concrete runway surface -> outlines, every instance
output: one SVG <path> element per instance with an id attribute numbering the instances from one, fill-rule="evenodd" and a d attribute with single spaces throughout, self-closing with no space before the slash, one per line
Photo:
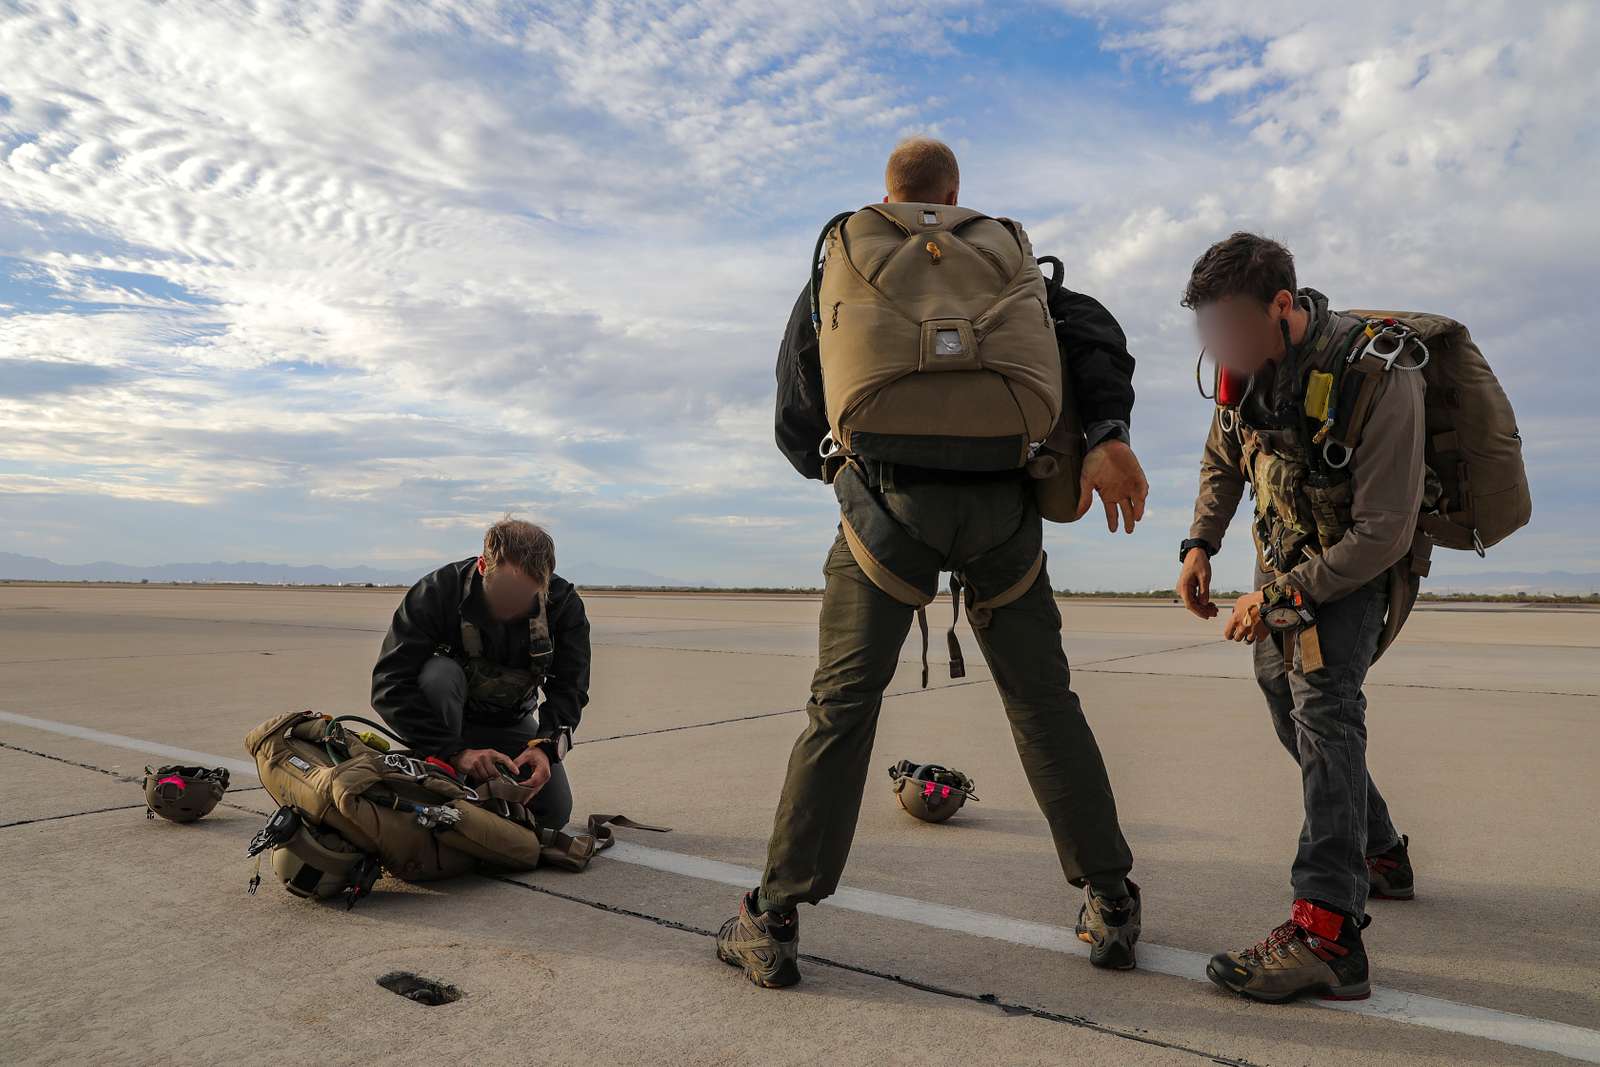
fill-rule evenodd
<path id="1" fill-rule="evenodd" d="M 1276 743 L 1242 649 L 1170 604 L 1063 601 L 1076 684 L 1106 755 L 1147 906 L 1137 973 L 1093 972 L 1070 934 L 1079 899 L 1062 878 L 971 634 L 968 679 L 918 689 L 912 642 L 886 704 L 845 892 L 801 916 L 805 981 L 792 991 L 761 991 L 713 959 L 711 935 L 755 877 L 814 661 L 816 598 L 588 594 L 596 648 L 593 699 L 569 764 L 579 812 L 618 812 L 675 828 L 666 836 L 633 832 L 582 875 L 553 871 L 414 887 L 387 879 L 352 912 L 294 899 L 270 880 L 250 898 L 244 844 L 272 809 L 241 749 L 246 730 L 284 710 L 367 713 L 369 670 L 399 591 L 3 585 L 0 593 L 0 1061 L 7 1063 L 313 1063 L 876 1064 L 1509 1064 L 1600 1060 L 1600 611 L 1425 606 L 1371 678 L 1370 765 L 1413 849 L 1418 900 L 1371 904 L 1374 998 L 1354 1005 L 1259 1006 L 1217 991 L 1200 972 L 1210 952 L 1250 944 L 1287 916 L 1289 865 L 1300 821 L 1298 771 Z M 227 760 L 237 773 L 224 806 L 191 827 L 146 820 L 138 784 L 145 763 Z M 974 777 L 981 799 L 942 826 L 921 825 L 897 809 L 885 770 L 900 758 L 949 763 Z M 398 968 L 459 985 L 458 1003 L 425 1008 L 378 987 L 375 977 Z"/>

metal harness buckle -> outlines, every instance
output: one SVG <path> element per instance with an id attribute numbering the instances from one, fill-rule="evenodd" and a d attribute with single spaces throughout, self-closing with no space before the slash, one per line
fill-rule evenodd
<path id="1" fill-rule="evenodd" d="M 1405 351 L 1408 342 L 1414 342 L 1421 352 L 1421 360 L 1413 364 L 1398 364 L 1401 370 L 1416 371 L 1426 367 L 1431 357 L 1427 347 L 1415 331 L 1393 320 L 1388 320 L 1377 330 L 1367 327 L 1368 340 L 1350 358 L 1349 362 L 1354 363 L 1369 355 L 1383 364 L 1386 371 L 1396 369 L 1398 357 Z M 1392 348 L 1383 347 L 1392 342 Z"/>

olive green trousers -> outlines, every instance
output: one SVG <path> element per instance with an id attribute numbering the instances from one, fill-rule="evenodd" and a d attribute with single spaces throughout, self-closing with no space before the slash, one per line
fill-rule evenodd
<path id="1" fill-rule="evenodd" d="M 761 891 L 765 903 L 780 908 L 821 901 L 836 890 L 845 867 L 859 815 L 883 694 L 893 677 L 916 610 L 876 588 L 857 565 L 842 536 L 836 540 L 825 567 L 826 583 L 819 623 L 819 660 L 807 709 L 809 722 L 793 747 L 769 845 Z M 1118 824 L 1115 802 L 1101 753 L 1070 683 L 1070 670 L 1061 639 L 1062 619 L 1044 568 L 1025 595 L 993 611 L 989 623 L 974 633 L 999 691 L 1024 770 L 1052 834 L 1063 872 L 1070 883 L 1119 897 L 1133 858 Z"/>

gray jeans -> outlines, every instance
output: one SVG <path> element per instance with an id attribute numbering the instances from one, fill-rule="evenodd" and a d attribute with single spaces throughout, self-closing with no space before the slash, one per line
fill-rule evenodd
<path id="1" fill-rule="evenodd" d="M 524 751 L 529 740 L 536 736 L 536 722 L 531 715 L 509 725 L 493 726 L 475 722 L 467 712 L 467 684 L 464 670 L 458 662 L 446 656 L 433 655 L 419 673 L 418 683 L 431 707 L 443 717 L 449 729 L 461 736 L 464 747 L 496 750 L 514 758 Z M 539 825 L 558 829 L 565 826 L 572 816 L 573 800 L 569 781 L 563 764 L 554 762 L 550 779 L 528 806 Z"/>
<path id="2" fill-rule="evenodd" d="M 1300 765 L 1303 785 L 1304 820 L 1291 877 L 1296 899 L 1311 899 L 1360 917 L 1369 895 L 1365 857 L 1385 851 L 1399 841 L 1385 802 L 1367 771 L 1364 680 L 1375 653 L 1387 605 L 1386 576 L 1316 610 L 1317 629 L 1325 666 L 1308 674 L 1301 669 L 1297 653 L 1293 669 L 1287 670 L 1281 644 L 1272 638 L 1254 647 L 1255 672 L 1281 743 Z M 1258 587 L 1269 582 L 1271 576 L 1257 574 Z"/>

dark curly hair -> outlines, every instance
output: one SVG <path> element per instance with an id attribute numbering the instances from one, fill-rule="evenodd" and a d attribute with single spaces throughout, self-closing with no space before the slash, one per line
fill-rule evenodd
<path id="1" fill-rule="evenodd" d="M 1268 305 L 1279 291 L 1297 292 L 1297 287 L 1293 256 L 1283 244 L 1269 238 L 1246 232 L 1236 232 L 1229 237 L 1212 245 L 1195 262 L 1181 302 L 1183 307 L 1195 309 L 1231 296 L 1248 296 Z"/>

